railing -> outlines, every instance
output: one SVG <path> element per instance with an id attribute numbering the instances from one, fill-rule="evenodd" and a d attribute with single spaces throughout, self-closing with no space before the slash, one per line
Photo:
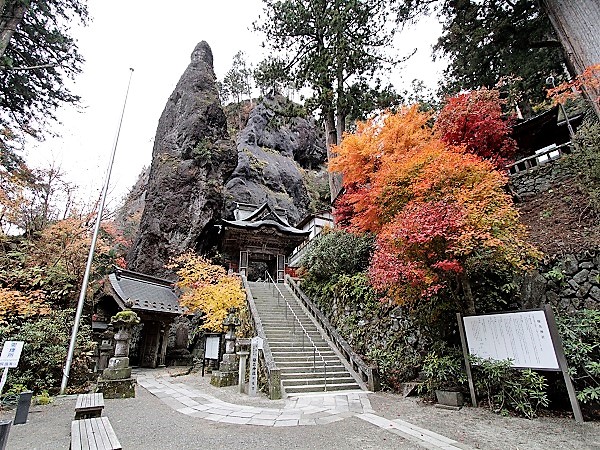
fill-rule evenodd
<path id="1" fill-rule="evenodd" d="M 561 158 L 565 154 L 570 154 L 571 152 L 570 143 L 566 143 L 558 146 L 549 148 L 542 152 L 521 159 L 511 164 L 506 166 L 510 177 L 520 174 L 522 172 L 536 169 L 550 162 Z"/>
<path id="2" fill-rule="evenodd" d="M 259 357 L 261 365 L 264 369 L 265 374 L 268 384 L 269 398 L 273 400 L 277 399 L 281 399 L 281 372 L 277 367 L 270 349 L 258 311 L 252 294 L 248 286 L 246 277 L 242 276 L 243 285 L 246 291 L 246 295 L 254 326 L 254 330 L 258 336 L 263 339 L 263 349 L 259 351 Z"/>
<path id="3" fill-rule="evenodd" d="M 273 294 L 275 297 L 275 289 L 279 294 L 277 297 L 278 306 L 282 306 L 279 299 L 283 299 L 285 303 L 285 317 L 288 322 L 288 316 L 287 311 L 290 311 L 295 321 L 293 321 L 293 334 L 296 335 L 296 324 L 297 322 L 303 332 L 302 337 L 302 349 L 304 352 L 305 346 L 305 335 L 313 348 L 313 372 L 317 372 L 316 361 L 317 353 L 323 364 L 324 387 L 324 391 L 327 391 L 327 372 L 326 361 L 312 339 L 283 294 L 273 279 L 268 271 L 265 271 L 265 280 L 269 280 L 273 288 Z"/>
<path id="4" fill-rule="evenodd" d="M 286 282 L 290 287 L 293 293 L 304 305 L 324 330 L 329 338 L 339 351 L 353 370 L 359 375 L 361 379 L 367 386 L 370 391 L 375 391 L 380 390 L 380 382 L 377 367 L 366 364 L 362 359 L 351 347 L 346 341 L 333 327 L 329 321 L 314 303 L 303 293 L 298 284 L 288 275 L 286 275 Z"/>

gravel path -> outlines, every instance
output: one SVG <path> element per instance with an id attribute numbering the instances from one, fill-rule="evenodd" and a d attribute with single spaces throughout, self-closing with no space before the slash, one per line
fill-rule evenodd
<path id="1" fill-rule="evenodd" d="M 109 418 L 124 449 L 197 449 L 203 447 L 226 449 L 401 449 L 444 448 L 407 435 L 406 430 L 430 430 L 460 443 L 455 445 L 464 448 L 499 449 L 600 449 L 600 423 L 575 424 L 572 419 L 544 418 L 533 420 L 500 417 L 480 408 L 464 408 L 459 411 L 442 410 L 420 403 L 417 399 L 382 393 L 368 394 L 373 413 L 345 414 L 343 420 L 309 426 L 257 426 L 215 422 L 183 413 L 138 385 L 135 399 L 113 400 L 107 399 L 104 415 Z M 27 425 L 12 426 L 7 450 L 69 449 L 70 423 L 74 415 L 75 396 L 58 397 L 51 405 L 32 407 Z M 290 410 L 290 400 L 270 401 L 263 397 L 252 398 L 238 395 L 235 388 L 215 388 L 208 383 L 209 378 L 194 374 L 165 379 L 224 402 L 240 405 L 240 409 L 248 408 Z M 12 418 L 15 412 L 1 411 L 0 418 Z M 165 375 L 164 371 L 152 374 Z"/>

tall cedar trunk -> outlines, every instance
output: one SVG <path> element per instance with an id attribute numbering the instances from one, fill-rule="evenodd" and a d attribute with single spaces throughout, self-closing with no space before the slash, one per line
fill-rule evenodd
<path id="1" fill-rule="evenodd" d="M 0 58 L 3 56 L 9 43 L 17 28 L 23 19 L 27 8 L 25 5 L 17 5 L 15 1 L 12 4 L 6 5 L 6 1 L 0 0 L 0 11 L 2 19 L 0 22 Z"/>
<path id="2" fill-rule="evenodd" d="M 335 115 L 333 111 L 326 111 L 325 118 L 326 146 L 327 148 L 327 157 L 329 161 L 335 156 L 331 148 L 338 143 L 337 138 Z M 328 172 L 331 201 L 333 202 L 337 197 L 342 188 L 342 178 L 340 173 L 334 172 Z"/>
<path id="3" fill-rule="evenodd" d="M 566 58 L 571 68 L 575 73 L 580 74 L 588 67 L 600 63 L 600 2 L 596 0 L 542 0 L 543 5 L 564 49 Z M 597 100 L 592 102 L 597 115 L 600 117 L 600 106 L 597 102 L 600 92 L 597 88 L 587 93 L 591 98 Z"/>

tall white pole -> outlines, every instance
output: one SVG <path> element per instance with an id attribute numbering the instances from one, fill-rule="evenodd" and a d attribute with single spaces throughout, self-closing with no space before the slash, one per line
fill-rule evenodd
<path id="1" fill-rule="evenodd" d="M 108 190 L 113 165 L 126 105 L 133 72 L 134 68 L 130 68 L 130 74 L 122 110 L 109 163 L 103 188 L 90 248 L 88 256 L 87 263 L 82 284 L 71 337 L 65 366 L 63 372 L 63 376 L 60 391 L 64 395 L 67 385 L 71 366 L 79 327 L 88 285 L 94 253 Z"/>

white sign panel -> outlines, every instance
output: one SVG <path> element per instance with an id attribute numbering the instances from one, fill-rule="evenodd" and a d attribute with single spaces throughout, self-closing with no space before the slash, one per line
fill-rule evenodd
<path id="1" fill-rule="evenodd" d="M 483 315 L 463 317 L 465 333 L 468 345 L 469 353 L 485 359 L 500 360 L 512 359 L 512 367 L 540 369 L 560 370 L 544 311 L 524 311 L 522 312 Z"/>
<path id="2" fill-rule="evenodd" d="M 219 350 L 220 338 L 219 334 L 214 336 L 206 336 L 205 341 L 205 350 L 204 359 L 210 359 L 219 360 Z"/>
<path id="3" fill-rule="evenodd" d="M 2 351 L 0 355 L 0 368 L 12 368 L 17 367 L 24 343 L 23 341 L 5 341 Z"/>
<path id="4" fill-rule="evenodd" d="M 263 339 L 259 337 L 255 337 L 251 339 L 250 364 L 249 383 L 249 387 L 248 392 L 250 396 L 256 396 L 258 389 L 258 365 L 259 349 L 263 349 Z"/>

